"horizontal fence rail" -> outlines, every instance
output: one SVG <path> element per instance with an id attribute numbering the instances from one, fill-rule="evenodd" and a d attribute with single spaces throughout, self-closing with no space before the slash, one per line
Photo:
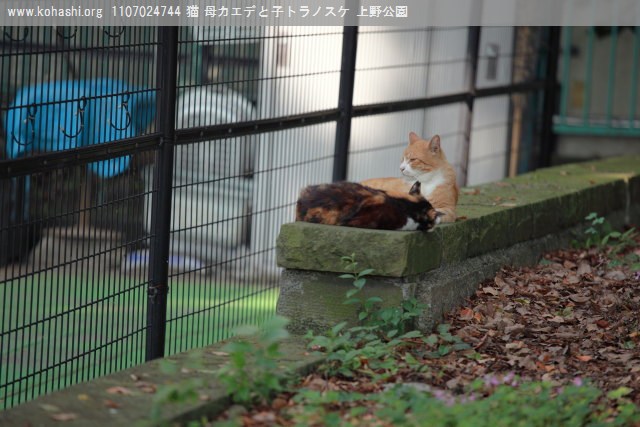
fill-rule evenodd
<path id="1" fill-rule="evenodd" d="M 69 152 L 48 153 L 8 162 L 0 162 L 0 178 L 5 178 L 39 172 L 44 170 L 85 163 L 88 159 L 95 160 L 103 160 L 120 156 L 159 148 L 162 142 L 160 135 L 155 135 L 137 137 L 99 145 L 85 147 Z M 237 123 L 189 128 L 176 130 L 173 142 L 177 145 L 203 141 L 284 130 L 324 123 L 336 122 L 341 114 L 338 109 L 323 111 L 256 121 L 248 123 Z M 352 117 L 361 117 L 441 106 L 462 102 L 466 103 L 471 99 L 508 95 L 516 93 L 532 93 L 546 88 L 547 80 L 537 80 L 529 82 L 482 89 L 478 89 L 474 93 L 464 92 L 436 97 L 358 106 L 353 107 Z"/>

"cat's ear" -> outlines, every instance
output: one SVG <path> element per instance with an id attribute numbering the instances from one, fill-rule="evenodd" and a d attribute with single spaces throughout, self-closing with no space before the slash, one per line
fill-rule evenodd
<path id="1" fill-rule="evenodd" d="M 411 188 L 409 192 L 409 194 L 415 196 L 420 195 L 421 187 L 421 183 L 420 181 L 416 181 Z"/>
<path id="2" fill-rule="evenodd" d="M 420 136 L 419 136 L 414 132 L 410 132 L 409 135 L 409 143 L 412 144 L 413 144 L 421 140 Z"/>
<path id="3" fill-rule="evenodd" d="M 431 139 L 429 143 L 430 151 L 435 154 L 439 153 L 441 149 L 440 144 L 440 139 L 439 135 L 434 135 Z"/>

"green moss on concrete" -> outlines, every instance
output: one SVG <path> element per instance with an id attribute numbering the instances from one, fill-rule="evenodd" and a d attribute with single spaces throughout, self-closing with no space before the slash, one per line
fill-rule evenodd
<path id="1" fill-rule="evenodd" d="M 532 235 L 536 238 L 555 233 L 563 229 L 565 226 L 563 219 L 559 214 L 565 201 L 559 196 L 557 197 L 550 197 L 530 204 L 530 214 L 533 220 L 533 228 Z"/>
<path id="2" fill-rule="evenodd" d="M 592 172 L 605 173 L 623 173 L 631 175 L 636 175 L 640 174 L 640 156 L 636 155 L 634 156 L 630 156 L 614 157 L 600 160 L 574 164 L 574 167 L 579 170 L 587 170 Z"/>
<path id="3" fill-rule="evenodd" d="M 287 268 L 320 271 L 345 272 L 345 264 L 340 260 L 342 256 L 355 254 L 360 268 L 375 268 L 377 275 L 399 277 L 437 267 L 440 263 L 440 250 L 433 238 L 429 238 L 425 233 L 359 229 L 350 227 L 340 227 L 297 222 L 283 225 L 277 240 L 277 261 L 279 266 Z"/>
<path id="4" fill-rule="evenodd" d="M 463 220 L 456 223 L 443 224 L 435 229 L 432 234 L 437 235 L 437 243 L 442 249 L 442 264 L 450 264 L 460 261 L 468 257 L 468 250 L 469 236 L 472 231 L 472 221 Z"/>
<path id="5" fill-rule="evenodd" d="M 628 220 L 631 220 L 633 218 L 640 218 L 640 175 L 632 177 L 628 179 L 628 192 L 627 196 L 628 210 L 627 215 L 629 216 Z"/>
<path id="6" fill-rule="evenodd" d="M 591 211 L 602 215 L 625 209 L 629 217 L 636 207 L 631 201 L 640 200 L 640 156 L 635 156 L 551 167 L 493 183 L 462 189 L 457 209 L 460 220 L 455 223 L 440 226 L 432 233 L 385 231 L 326 226 L 304 223 L 286 224 L 282 227 L 277 246 L 279 265 L 286 268 L 331 272 L 344 272 L 344 267 L 339 257 L 355 253 L 362 268 L 374 268 L 380 276 L 401 277 L 421 273 L 438 267 L 443 263 L 450 263 L 566 229 L 582 222 Z"/>

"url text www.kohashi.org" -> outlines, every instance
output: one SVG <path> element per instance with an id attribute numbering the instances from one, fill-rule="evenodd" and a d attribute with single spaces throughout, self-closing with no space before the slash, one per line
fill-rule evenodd
<path id="1" fill-rule="evenodd" d="M 26 17 L 33 18 L 78 17 L 87 17 L 99 19 L 102 19 L 103 15 L 103 8 L 85 8 L 78 6 L 67 7 L 63 8 L 52 6 L 46 7 L 38 6 L 34 8 L 7 8 L 7 15 L 10 19 L 11 17 L 20 18 Z"/>

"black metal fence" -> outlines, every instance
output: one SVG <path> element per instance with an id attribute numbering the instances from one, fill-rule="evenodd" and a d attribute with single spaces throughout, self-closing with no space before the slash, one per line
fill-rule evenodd
<path id="1" fill-rule="evenodd" d="M 169 354 L 205 345 L 229 337 L 231 327 L 245 322 L 258 323 L 274 312 L 277 289 L 274 244 L 280 224 L 291 220 L 299 188 L 322 181 L 395 175 L 408 132 L 441 135 L 445 152 L 458 171 L 461 184 L 499 178 L 545 165 L 549 157 L 559 30 L 555 28 L 276 28 L 272 27 L 114 28 L 6 28 L 0 29 L 1 117 L 0 154 L 0 406 L 10 407 L 41 394 Z"/>

